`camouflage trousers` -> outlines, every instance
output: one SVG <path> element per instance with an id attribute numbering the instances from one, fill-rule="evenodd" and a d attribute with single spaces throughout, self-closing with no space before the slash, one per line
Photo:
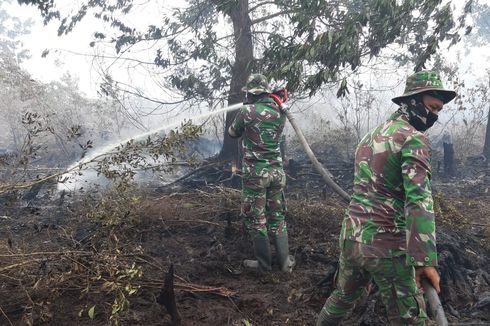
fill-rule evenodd
<path id="1" fill-rule="evenodd" d="M 284 189 L 286 182 L 286 177 L 283 169 L 273 169 L 264 170 L 259 176 L 252 173 L 245 174 L 242 179 L 242 202 L 241 213 L 244 218 L 244 224 L 252 239 L 257 235 L 262 236 L 267 236 L 269 232 L 273 235 L 287 232 L 287 226 L 285 220 L 286 204 L 284 194 Z"/>
<path id="2" fill-rule="evenodd" d="M 422 292 L 417 287 L 415 281 L 415 268 L 405 264 L 405 255 L 387 258 L 367 257 L 361 253 L 363 244 L 356 242 L 345 240 L 342 248 L 336 280 L 336 288 L 327 300 L 318 317 L 317 325 L 338 325 L 343 317 L 349 313 L 365 291 L 366 287 L 372 279 L 378 286 L 382 300 L 386 308 L 388 319 L 391 325 L 425 325 L 426 314 L 425 303 Z"/>

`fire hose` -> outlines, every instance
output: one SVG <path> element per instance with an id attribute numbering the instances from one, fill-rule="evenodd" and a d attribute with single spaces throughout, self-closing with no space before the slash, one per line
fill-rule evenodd
<path id="1" fill-rule="evenodd" d="M 332 189 L 348 204 L 350 200 L 350 196 L 333 180 L 330 172 L 322 166 L 311 149 L 302 131 L 297 124 L 294 118 L 289 110 L 283 110 L 283 111 L 296 133 L 299 139 L 301 144 L 316 170 L 322 177 L 327 184 Z M 427 301 L 428 301 L 431 314 L 435 319 L 437 326 L 447 326 L 448 322 L 446 317 L 439 297 L 432 284 L 425 279 L 422 279 L 422 284 Z"/>

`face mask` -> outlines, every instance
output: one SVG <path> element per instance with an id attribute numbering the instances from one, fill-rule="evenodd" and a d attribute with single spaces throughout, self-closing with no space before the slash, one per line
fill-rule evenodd
<path id="1" fill-rule="evenodd" d="M 438 118 L 438 116 L 429 110 L 422 101 L 421 97 L 413 97 L 406 102 L 402 103 L 402 110 L 406 112 L 409 122 L 415 129 L 419 131 L 424 132 L 434 125 Z"/>
<path id="2" fill-rule="evenodd" d="M 426 109 L 428 112 L 426 119 L 427 119 L 426 123 L 427 129 L 428 129 L 434 125 L 434 124 L 438 119 L 438 115 L 434 114 L 434 113 L 427 109 Z"/>

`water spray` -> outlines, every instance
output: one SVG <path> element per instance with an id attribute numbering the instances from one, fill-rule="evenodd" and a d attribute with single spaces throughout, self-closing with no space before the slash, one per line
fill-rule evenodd
<path id="1" fill-rule="evenodd" d="M 93 163 L 98 159 L 116 152 L 118 147 L 122 147 L 129 142 L 136 142 L 145 141 L 150 136 L 167 130 L 171 128 L 179 126 L 182 120 L 180 120 L 161 127 L 133 136 L 118 142 L 112 143 L 93 151 L 78 161 L 69 166 L 66 170 L 65 170 L 57 175 L 62 179 L 66 179 L 71 177 L 73 172 L 88 164 Z M 240 108 L 244 104 L 238 103 L 217 110 L 208 112 L 192 117 L 190 119 L 198 120 L 222 113 Z M 57 189 L 62 190 L 66 188 L 65 182 L 60 182 Z"/>
<path id="2" fill-rule="evenodd" d="M 176 122 L 163 126 L 123 140 L 116 143 L 110 144 L 94 152 L 75 163 L 70 166 L 67 170 L 70 171 L 77 167 L 81 166 L 88 163 L 101 156 L 109 154 L 114 150 L 119 147 L 131 141 L 138 142 L 146 139 L 147 137 L 168 129 L 174 127 L 178 126 L 181 122 L 181 120 Z M 209 112 L 194 117 L 191 119 L 202 119 L 221 113 L 233 110 L 238 108 L 242 106 L 242 103 L 238 103 L 218 110 Z"/>

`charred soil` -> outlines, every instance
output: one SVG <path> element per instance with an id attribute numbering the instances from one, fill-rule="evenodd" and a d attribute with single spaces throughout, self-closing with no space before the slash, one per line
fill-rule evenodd
<path id="1" fill-rule="evenodd" d="M 252 257 L 252 247 L 243 229 L 239 214 L 240 192 L 235 189 L 218 186 L 183 192 L 158 194 L 146 191 L 134 191 L 114 208 L 111 199 L 94 199 L 87 195 L 71 199 L 69 204 L 36 207 L 4 206 L 5 212 L 0 218 L 0 325 L 105 325 L 110 323 L 124 325 L 172 325 L 171 317 L 165 307 L 158 303 L 166 275 L 172 264 L 175 273 L 173 282 L 176 306 L 182 325 L 314 325 L 316 316 L 330 292 L 338 258 L 338 238 L 344 205 L 330 195 L 326 196 L 322 187 L 311 184 L 308 189 L 290 188 L 288 195 L 288 221 L 291 250 L 298 264 L 290 275 L 277 270 L 265 276 L 242 268 L 242 260 Z M 435 195 L 438 235 L 438 244 L 442 289 L 441 298 L 449 321 L 455 323 L 490 323 L 490 238 L 488 220 L 490 209 L 490 194 L 483 192 L 462 196 L 440 192 Z M 344 325 L 380 325 L 386 323 L 384 311 L 375 286 Z"/>

